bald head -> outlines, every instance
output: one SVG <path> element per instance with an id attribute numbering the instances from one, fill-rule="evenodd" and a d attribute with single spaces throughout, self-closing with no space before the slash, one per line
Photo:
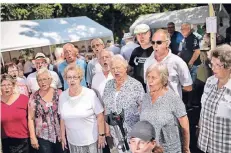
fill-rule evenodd
<path id="1" fill-rule="evenodd" d="M 67 63 L 71 63 L 75 61 L 77 56 L 78 49 L 74 47 L 76 46 L 72 45 L 74 44 L 68 43 L 64 45 L 63 48 L 64 56 L 67 62 Z"/>

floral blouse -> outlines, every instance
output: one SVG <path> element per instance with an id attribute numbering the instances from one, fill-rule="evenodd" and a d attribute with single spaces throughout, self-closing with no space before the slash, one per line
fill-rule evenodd
<path id="1" fill-rule="evenodd" d="M 139 121 L 139 107 L 142 101 L 143 95 L 144 95 L 144 91 L 143 87 L 141 83 L 135 79 L 129 76 L 125 82 L 120 89 L 120 91 L 116 91 L 116 88 L 115 79 L 109 80 L 106 85 L 104 91 L 102 99 L 104 103 L 105 107 L 105 112 L 107 115 L 115 112 L 119 114 L 122 112 L 122 108 L 124 111 L 124 121 L 123 125 L 127 132 L 128 134 L 134 125 L 134 124 Z"/>
<path id="2" fill-rule="evenodd" d="M 29 107 L 30 111 L 33 111 L 35 119 L 35 132 L 37 137 L 47 140 L 51 142 L 56 143 L 57 138 L 59 141 L 60 139 L 60 129 L 59 120 L 58 107 L 59 95 L 61 94 L 61 90 L 57 89 L 55 89 L 52 102 L 45 102 L 39 94 L 39 90 L 30 96 Z"/>

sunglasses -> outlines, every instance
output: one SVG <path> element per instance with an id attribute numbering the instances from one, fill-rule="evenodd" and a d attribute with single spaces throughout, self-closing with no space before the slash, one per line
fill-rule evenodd
<path id="1" fill-rule="evenodd" d="M 152 46 L 153 45 L 158 44 L 156 45 L 160 45 L 164 42 L 167 42 L 169 40 L 163 41 L 159 40 L 157 41 L 151 41 Z"/>

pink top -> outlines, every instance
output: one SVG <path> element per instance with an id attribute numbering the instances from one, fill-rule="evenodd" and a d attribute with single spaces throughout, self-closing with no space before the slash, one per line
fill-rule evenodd
<path id="1" fill-rule="evenodd" d="M 33 111 L 34 111 L 35 117 L 35 132 L 37 137 L 47 140 L 51 142 L 56 143 L 57 138 L 60 139 L 60 128 L 58 111 L 58 107 L 59 95 L 60 95 L 62 91 L 58 89 L 56 89 L 55 88 L 52 102 L 45 102 L 39 94 L 39 90 L 30 96 L 29 105 L 29 109 Z"/>

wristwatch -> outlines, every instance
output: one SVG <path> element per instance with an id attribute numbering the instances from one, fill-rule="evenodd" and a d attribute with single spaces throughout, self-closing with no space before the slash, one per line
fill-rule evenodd
<path id="1" fill-rule="evenodd" d="M 104 134 L 99 134 L 99 136 L 105 136 L 105 132 Z"/>

